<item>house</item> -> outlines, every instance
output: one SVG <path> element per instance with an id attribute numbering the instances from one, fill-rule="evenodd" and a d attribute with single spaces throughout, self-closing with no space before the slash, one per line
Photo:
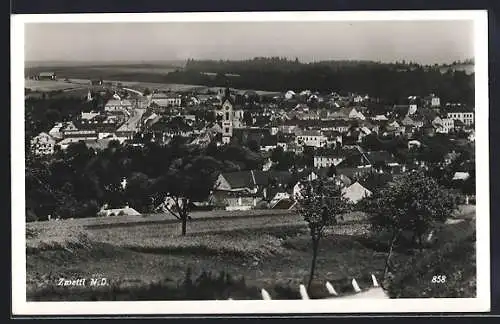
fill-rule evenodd
<path id="1" fill-rule="evenodd" d="M 99 115 L 101 113 L 92 111 L 90 112 L 81 112 L 81 120 L 91 120 L 95 117 Z"/>
<path id="2" fill-rule="evenodd" d="M 151 103 L 153 103 L 159 107 L 163 108 L 172 107 L 177 107 L 181 106 L 181 104 L 182 100 L 180 95 L 171 93 L 156 93 L 152 95 L 151 99 Z"/>
<path id="3" fill-rule="evenodd" d="M 54 153 L 54 150 L 56 142 L 54 138 L 53 138 L 48 134 L 44 132 L 43 132 L 31 139 L 31 150 L 33 154 L 38 155 L 50 155 Z"/>
<path id="4" fill-rule="evenodd" d="M 123 208 L 111 209 L 107 209 L 103 208 L 98 212 L 97 216 L 101 217 L 118 216 L 141 216 L 141 214 L 134 209 L 128 206 L 127 206 Z"/>
<path id="5" fill-rule="evenodd" d="M 367 189 L 373 193 L 384 188 L 387 184 L 391 183 L 393 179 L 393 175 L 388 173 L 380 172 L 371 172 L 373 173 L 369 173 L 360 179 L 359 182 L 363 187 Z"/>
<path id="6" fill-rule="evenodd" d="M 237 208 L 239 209 L 243 208 L 248 209 L 255 206 L 261 199 L 268 200 L 276 195 L 277 192 L 282 192 L 291 186 L 293 179 L 292 175 L 288 172 L 249 170 L 251 171 L 241 171 L 225 173 L 221 173 L 215 182 L 212 197 L 217 204 L 222 204 L 233 209 Z"/>
<path id="7" fill-rule="evenodd" d="M 59 122 L 54 125 L 54 126 L 49 132 L 48 134 L 53 138 L 57 140 L 63 139 L 64 135 L 64 131 L 72 131 L 77 130 L 77 129 L 73 122 Z"/>
<path id="8" fill-rule="evenodd" d="M 463 181 L 467 180 L 470 176 L 469 172 L 455 172 L 453 177 L 452 179 L 453 181 L 460 180 L 458 181 Z"/>
<path id="9" fill-rule="evenodd" d="M 91 85 L 99 85 L 97 86 L 103 85 L 103 80 L 101 79 L 94 79 L 90 81 Z"/>
<path id="10" fill-rule="evenodd" d="M 366 158 L 369 162 L 369 165 L 376 169 L 386 168 L 390 168 L 399 166 L 399 163 L 397 162 L 392 154 L 386 151 L 368 151 L 370 152 L 366 152 L 362 153 Z"/>
<path id="11" fill-rule="evenodd" d="M 289 207 L 285 209 L 289 209 L 293 203 L 294 202 L 291 202 L 291 195 L 289 193 L 285 192 L 277 192 L 270 201 L 270 208 L 278 209 L 279 208 L 275 208 L 277 204 L 285 200 L 286 201 L 290 201 Z"/>
<path id="12" fill-rule="evenodd" d="M 40 72 L 37 77 L 38 80 L 56 80 L 56 73 L 54 72 Z"/>
<path id="13" fill-rule="evenodd" d="M 151 127 L 153 125 L 161 119 L 161 117 L 157 114 L 153 112 L 152 113 L 147 115 L 148 116 L 143 116 L 143 119 L 142 124 L 147 128 Z"/>
<path id="14" fill-rule="evenodd" d="M 97 139 L 98 137 L 98 131 L 94 129 L 82 129 L 78 130 L 64 130 L 63 133 L 63 138 L 65 139 L 69 139 L 67 138 L 82 140 Z"/>
<path id="15" fill-rule="evenodd" d="M 360 112 L 359 111 L 352 107 L 344 107 L 346 108 L 341 108 L 341 109 L 332 113 L 331 114 L 331 118 L 340 119 L 354 119 L 365 120 L 365 116 Z"/>
<path id="16" fill-rule="evenodd" d="M 432 125 L 436 126 L 436 132 L 439 133 L 443 133 L 447 134 L 455 128 L 455 123 L 453 119 L 451 118 L 443 118 L 437 117 L 433 120 Z"/>
<path id="17" fill-rule="evenodd" d="M 474 124 L 474 113 L 472 112 L 450 112 L 452 113 L 447 113 L 447 116 L 449 119 L 453 119 L 455 121 L 459 121 L 463 123 L 464 125 L 469 126 Z"/>
<path id="18" fill-rule="evenodd" d="M 278 146 L 278 139 L 276 135 L 271 135 L 267 136 L 264 136 L 260 144 L 260 147 L 262 151 L 270 151 L 274 149 Z M 285 149 L 286 147 L 286 143 L 284 143 L 285 145 Z"/>
<path id="19" fill-rule="evenodd" d="M 384 115 L 376 115 L 376 116 L 372 118 L 372 120 L 377 121 L 388 121 L 388 118 Z"/>
<path id="20" fill-rule="evenodd" d="M 342 162 L 345 157 L 343 153 L 338 151 L 328 150 L 318 151 L 314 156 L 314 167 L 317 168 L 326 167 L 330 167 L 331 165 L 335 166 Z"/>
<path id="21" fill-rule="evenodd" d="M 417 116 L 410 117 L 408 114 L 407 116 L 405 116 L 401 123 L 403 124 L 401 125 L 407 126 L 418 127 L 418 128 L 423 126 L 424 124 L 423 120 Z"/>
<path id="22" fill-rule="evenodd" d="M 366 119 L 364 115 L 359 111 L 354 108 L 352 108 L 349 113 L 348 115 L 349 119 L 355 119 L 364 120 Z"/>
<path id="23" fill-rule="evenodd" d="M 424 101 L 426 105 L 431 107 L 432 108 L 437 108 L 441 106 L 439 97 L 432 93 L 428 96 L 424 98 Z"/>
<path id="24" fill-rule="evenodd" d="M 313 130 L 301 130 L 303 131 L 298 131 L 296 134 L 296 144 L 301 145 L 316 147 L 321 147 L 325 146 L 327 142 L 327 138 L 323 135 L 321 131 Z"/>
<path id="25" fill-rule="evenodd" d="M 420 141 L 416 140 L 412 140 L 408 141 L 408 150 L 411 150 L 415 148 L 420 148 L 422 144 L 421 143 Z"/>
<path id="26" fill-rule="evenodd" d="M 353 204 L 356 204 L 363 199 L 371 196 L 372 192 L 366 188 L 357 181 L 350 185 L 351 186 L 346 187 L 341 190 L 343 197 Z"/>
<path id="27" fill-rule="evenodd" d="M 106 104 L 104 108 L 105 111 L 110 112 L 128 110 L 132 109 L 133 105 L 132 104 L 129 100 L 124 100 L 110 99 Z"/>

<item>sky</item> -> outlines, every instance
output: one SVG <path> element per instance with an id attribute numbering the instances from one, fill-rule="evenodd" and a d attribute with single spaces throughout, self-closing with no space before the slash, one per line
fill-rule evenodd
<path id="1" fill-rule="evenodd" d="M 378 21 L 296 22 L 206 22 L 128 23 L 119 22 L 107 23 L 26 23 L 25 28 L 25 61 L 149 61 L 197 59 L 246 59 L 258 56 L 275 56 L 297 58 L 304 62 L 324 60 L 369 60 L 387 62 L 406 60 L 424 64 L 449 63 L 474 57 L 473 21 Z"/>

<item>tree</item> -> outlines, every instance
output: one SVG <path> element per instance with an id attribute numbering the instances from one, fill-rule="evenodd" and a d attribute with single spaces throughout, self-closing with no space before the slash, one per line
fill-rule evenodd
<path id="1" fill-rule="evenodd" d="M 244 122 L 246 126 L 252 126 L 253 124 L 253 119 L 252 114 L 248 111 L 244 111 L 243 116 L 243 122 Z"/>
<path id="2" fill-rule="evenodd" d="M 187 226 L 187 222 L 190 218 L 190 207 L 193 202 L 205 200 L 209 195 L 218 174 L 222 167 L 220 162 L 211 157 L 205 156 L 195 156 L 197 157 L 188 156 L 188 157 L 176 159 L 171 164 L 167 173 L 158 180 L 155 186 L 155 192 L 163 198 L 168 198 L 172 205 L 166 204 L 164 206 L 174 217 L 181 221 L 181 234 L 186 236 Z"/>
<path id="3" fill-rule="evenodd" d="M 365 203 L 365 209 L 371 216 L 371 223 L 374 231 L 389 232 L 388 252 L 386 258 L 384 273 L 384 279 L 392 268 L 391 263 L 391 257 L 396 242 L 400 239 L 403 232 L 411 232 L 421 251 L 423 246 L 423 235 L 437 223 L 444 223 L 449 216 L 457 206 L 457 199 L 448 190 L 440 186 L 434 179 L 427 176 L 422 172 L 413 171 L 404 175 L 383 189 L 375 192 Z"/>
<path id="4" fill-rule="evenodd" d="M 284 153 L 284 152 L 283 148 L 279 146 L 279 147 L 274 148 L 271 152 L 271 154 L 270 158 L 272 162 L 277 163 L 280 161 Z"/>
<path id="5" fill-rule="evenodd" d="M 326 228 L 337 223 L 337 216 L 340 216 L 348 210 L 348 203 L 342 195 L 339 187 L 330 182 L 320 179 L 315 180 L 315 181 L 305 184 L 297 197 L 299 212 L 308 224 L 310 234 L 312 242 L 312 258 L 310 274 L 308 285 L 309 290 L 314 276 L 320 240 L 323 236 Z"/>

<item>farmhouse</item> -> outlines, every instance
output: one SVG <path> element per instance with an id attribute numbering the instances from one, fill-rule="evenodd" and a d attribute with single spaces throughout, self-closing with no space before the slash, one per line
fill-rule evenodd
<path id="1" fill-rule="evenodd" d="M 37 77 L 38 80 L 56 80 L 56 76 L 55 72 L 40 72 Z"/>

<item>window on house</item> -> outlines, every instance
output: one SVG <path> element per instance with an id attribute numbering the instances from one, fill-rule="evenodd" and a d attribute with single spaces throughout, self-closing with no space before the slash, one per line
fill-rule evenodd
<path id="1" fill-rule="evenodd" d="M 229 129 L 227 126 L 225 129 L 225 133 L 229 133 Z"/>
<path id="2" fill-rule="evenodd" d="M 226 112 L 225 119 L 228 120 L 229 120 L 229 112 Z"/>

